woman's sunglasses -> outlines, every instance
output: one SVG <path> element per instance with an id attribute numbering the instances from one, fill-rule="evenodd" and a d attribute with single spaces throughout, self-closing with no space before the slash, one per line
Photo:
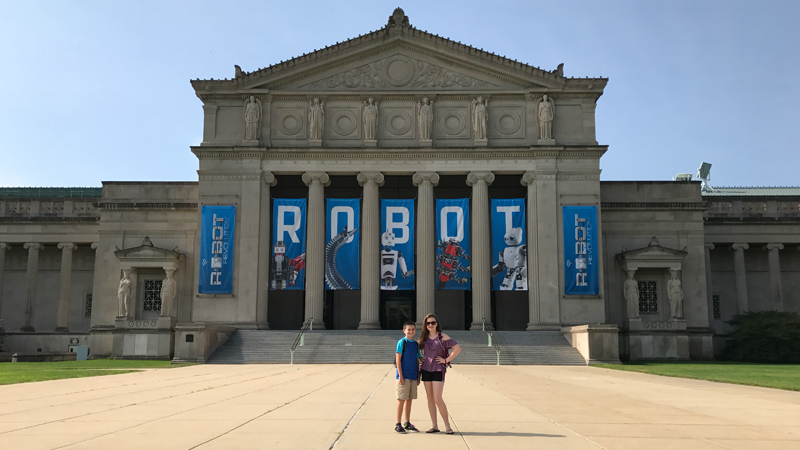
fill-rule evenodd
<path id="1" fill-rule="evenodd" d="M 435 321 L 430 321 L 425 323 L 427 324 L 425 325 L 435 325 L 438 323 Z"/>

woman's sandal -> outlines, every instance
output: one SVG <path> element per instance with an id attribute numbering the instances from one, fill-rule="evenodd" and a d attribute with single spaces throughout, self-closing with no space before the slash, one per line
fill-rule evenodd
<path id="1" fill-rule="evenodd" d="M 449 435 L 453 435 L 454 433 L 455 432 L 451 429 L 446 429 L 445 434 Z"/>
<path id="2" fill-rule="evenodd" d="M 435 428 L 431 428 L 427 430 L 426 433 L 436 433 L 440 432 L 440 430 Z"/>

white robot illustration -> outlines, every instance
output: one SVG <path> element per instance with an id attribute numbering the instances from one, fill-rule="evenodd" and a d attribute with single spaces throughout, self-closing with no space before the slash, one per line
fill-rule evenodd
<path id="1" fill-rule="evenodd" d="M 402 252 L 391 249 L 395 244 L 395 235 L 388 229 L 381 237 L 383 248 L 381 252 L 381 290 L 397 290 L 398 286 L 394 282 L 397 275 L 397 266 L 400 265 L 400 274 L 406 279 L 414 273 L 414 270 L 408 271 Z"/>
<path id="2" fill-rule="evenodd" d="M 507 271 L 499 290 L 527 290 L 528 286 L 527 281 L 527 245 L 520 245 L 522 238 L 522 228 L 516 227 L 508 231 L 504 237 L 505 243 L 509 246 L 499 252 L 499 261 L 497 265 L 493 266 L 492 273 L 493 277 L 501 273 L 504 269 Z"/>

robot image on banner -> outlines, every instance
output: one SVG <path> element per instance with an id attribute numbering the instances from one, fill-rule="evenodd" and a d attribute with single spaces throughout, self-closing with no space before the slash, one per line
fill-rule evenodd
<path id="1" fill-rule="evenodd" d="M 381 290 L 397 290 L 398 286 L 394 283 L 397 273 L 397 266 L 400 265 L 401 274 L 405 279 L 412 275 L 414 271 L 408 271 L 402 252 L 391 249 L 395 244 L 395 235 L 390 231 L 386 231 L 381 237 L 383 248 L 381 255 Z"/>
<path id="2" fill-rule="evenodd" d="M 283 241 L 278 241 L 274 247 L 272 262 L 272 278 L 271 285 L 272 289 L 279 290 L 287 289 L 287 280 L 289 285 L 294 285 L 298 272 L 304 268 L 305 264 L 305 253 L 289 260 L 286 255 L 286 247 Z"/>
<path id="3" fill-rule="evenodd" d="M 527 290 L 527 249 L 526 245 L 520 245 L 522 238 L 522 228 L 516 227 L 508 231 L 504 237 L 505 243 L 509 246 L 499 252 L 499 263 L 492 268 L 492 278 L 506 269 L 507 271 L 503 281 L 500 286 L 500 290 Z"/>
<path id="4" fill-rule="evenodd" d="M 438 254 L 436 258 L 437 262 L 436 270 L 439 282 L 438 289 L 443 290 L 448 281 L 454 281 L 460 284 L 466 283 L 468 278 L 457 278 L 457 271 L 470 271 L 470 266 L 463 267 L 458 258 L 463 258 L 469 261 L 469 256 L 465 253 L 460 244 L 455 238 L 451 238 L 447 241 L 439 241 L 437 244 L 437 250 L 441 250 L 441 254 Z"/>

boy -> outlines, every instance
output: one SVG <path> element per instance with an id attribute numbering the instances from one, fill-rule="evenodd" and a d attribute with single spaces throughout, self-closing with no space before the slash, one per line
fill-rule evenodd
<path id="1" fill-rule="evenodd" d="M 419 432 L 410 422 L 410 418 L 411 404 L 412 400 L 417 398 L 417 388 L 419 384 L 418 375 L 418 362 L 421 356 L 417 342 L 413 340 L 416 330 L 415 323 L 409 320 L 404 323 L 403 331 L 405 335 L 397 344 L 395 358 L 395 364 L 397 368 L 396 380 L 397 378 L 396 392 L 398 401 L 396 413 L 397 422 L 395 428 L 396 433 L 406 433 L 406 431 Z M 401 425 L 401 414 L 404 410 L 406 422 Z"/>

